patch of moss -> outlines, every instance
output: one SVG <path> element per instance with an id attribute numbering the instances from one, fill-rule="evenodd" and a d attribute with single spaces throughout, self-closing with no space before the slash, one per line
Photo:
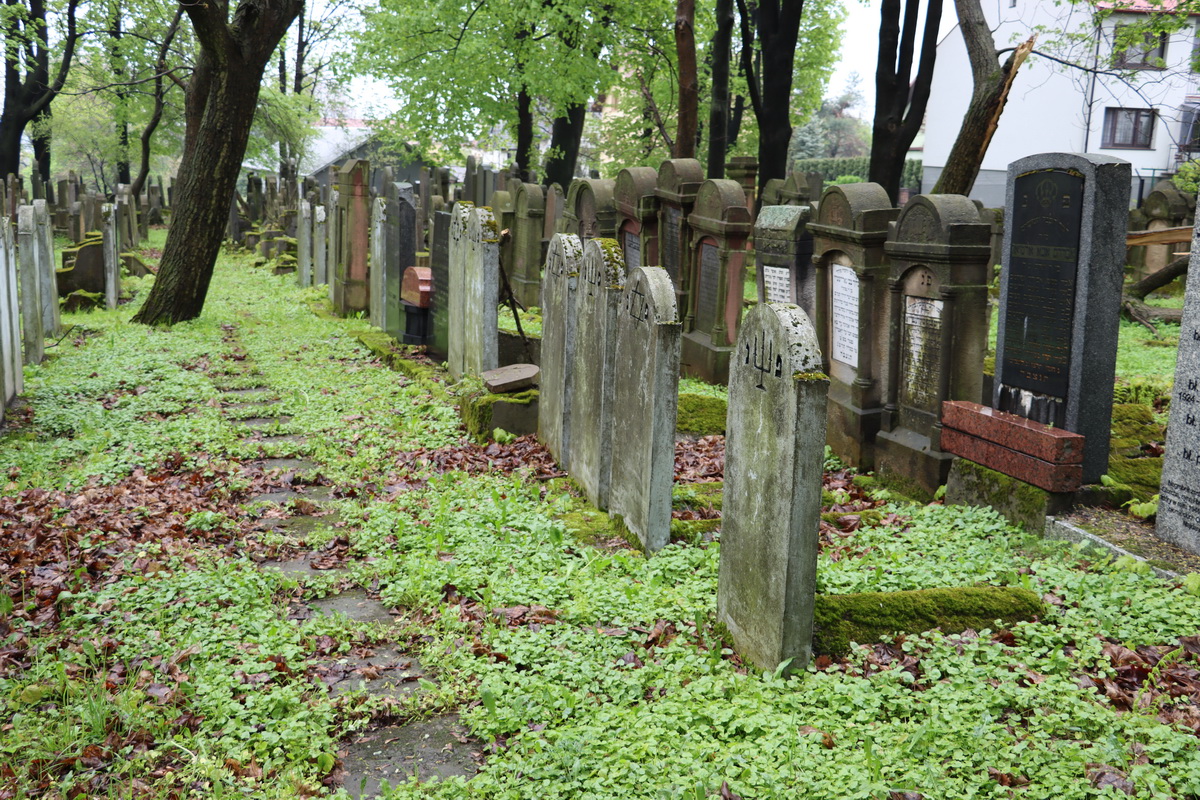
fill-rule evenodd
<path id="1" fill-rule="evenodd" d="M 1163 462 L 1162 457 L 1125 458 L 1115 454 L 1109 459 L 1108 475 L 1119 484 L 1128 488 L 1136 499 L 1146 501 L 1159 492 L 1161 482 Z"/>
<path id="2" fill-rule="evenodd" d="M 439 370 L 435 367 L 410 360 L 404 357 L 404 352 L 393 337 L 382 331 L 374 329 L 358 333 L 357 340 L 390 368 L 421 384 L 432 394 L 443 399 L 447 396 L 444 387 L 436 380 Z M 313 309 L 320 317 L 325 315 Z"/>
<path id="3" fill-rule="evenodd" d="M 507 394 L 498 394 L 484 393 L 459 398 L 459 405 L 463 422 L 469 434 L 481 440 L 486 439 L 492 432 L 493 405 L 501 402 L 520 405 L 527 405 L 537 399 L 539 394 L 537 389 L 529 389 L 522 392 Z"/>
<path id="4" fill-rule="evenodd" d="M 727 403 L 724 399 L 712 396 L 695 394 L 679 394 L 677 417 L 677 431 L 701 435 L 724 434 L 727 409 Z"/>
<path id="5" fill-rule="evenodd" d="M 993 507 L 1013 524 L 1020 526 L 1033 533 L 1041 534 L 1047 513 L 1057 513 L 1055 502 L 1056 495 L 1024 482 L 966 459 L 955 459 L 947 487 L 947 502 Z"/>
<path id="6" fill-rule="evenodd" d="M 860 518 L 863 526 L 868 526 L 879 525 L 882 521 L 884 517 L 883 511 L 879 509 L 866 509 L 861 511 L 849 512 L 824 512 L 820 515 L 822 520 L 836 526 L 841 518 L 849 516 L 856 516 Z"/>
<path id="7" fill-rule="evenodd" d="M 973 629 L 992 628 L 998 621 L 1005 626 L 1032 619 L 1044 612 L 1044 606 L 1036 594 L 1025 589 L 1010 587 L 963 587 L 883 593 L 865 593 L 845 595 L 817 595 L 815 599 L 813 651 L 838 657 L 847 653 L 851 642 L 870 643 L 901 633 L 916 633 L 937 628 L 948 634 Z"/>
<path id="8" fill-rule="evenodd" d="M 684 509 L 712 508 L 720 511 L 722 507 L 723 495 L 723 482 L 677 484 L 673 486 L 672 494 L 673 508 Z"/>
<path id="9" fill-rule="evenodd" d="M 721 527 L 721 519 L 697 520 L 682 520 L 672 519 L 670 526 L 670 541 L 696 545 L 700 544 L 704 533 L 715 531 Z"/>
<path id="10" fill-rule="evenodd" d="M 63 312 L 68 313 L 84 311 L 89 312 L 95 309 L 105 307 L 105 298 L 103 294 L 80 289 L 72 292 L 60 301 Z"/>
<path id="11" fill-rule="evenodd" d="M 618 520 L 612 519 L 606 514 L 586 504 L 581 504 L 580 508 L 557 517 L 567 531 L 583 544 L 596 546 L 604 544 L 614 538 L 625 538 L 628 532 Z"/>

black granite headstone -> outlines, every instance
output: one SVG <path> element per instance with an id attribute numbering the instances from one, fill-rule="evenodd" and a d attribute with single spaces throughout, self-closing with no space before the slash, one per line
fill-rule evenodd
<path id="1" fill-rule="evenodd" d="M 434 221 L 433 240 L 431 255 L 431 274 L 433 286 L 432 309 L 433 320 L 432 333 L 427 344 L 427 351 L 433 357 L 444 359 L 448 357 L 449 349 L 449 248 L 451 213 L 447 211 L 438 211 L 433 214 Z"/>

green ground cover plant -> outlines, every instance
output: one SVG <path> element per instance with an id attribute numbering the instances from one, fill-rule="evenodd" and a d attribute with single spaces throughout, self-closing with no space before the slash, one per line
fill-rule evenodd
<path id="1" fill-rule="evenodd" d="M 989 585 L 1032 591 L 1048 609 L 1038 620 L 953 634 L 913 632 L 853 646 L 845 658 L 818 658 L 796 679 L 749 669 L 729 649 L 715 618 L 720 532 L 675 541 L 651 559 L 609 537 L 584 538 L 563 520 L 581 507 L 567 480 L 548 480 L 533 463 L 471 449 L 472 467 L 454 467 L 467 445 L 440 370 L 418 379 L 393 371 L 356 340 L 367 324 L 310 314 L 324 289 L 298 290 L 293 278 L 251 268 L 252 256 L 223 255 L 204 316 L 166 331 L 127 324 L 146 287 L 131 281 L 136 299 L 118 309 L 66 317 L 76 328 L 45 365 L 28 370 L 28 408 L 11 418 L 0 451 L 7 482 L 0 497 L 0 707 L 0 791 L 12 797 L 311 797 L 333 791 L 339 754 L 356 731 L 457 713 L 481 759 L 477 776 L 389 786 L 389 798 L 707 798 L 725 795 L 747 798 L 1036 797 L 1200 797 L 1200 700 L 1187 686 L 1200 662 L 1200 581 L 1161 581 L 1133 562 L 1112 563 L 1018 532 L 990 510 L 892 502 L 846 521 L 847 488 L 829 491 L 818 566 L 819 590 L 829 595 Z M 428 670 L 421 691 L 398 701 L 328 692 L 318 669 L 331 657 L 381 640 L 412 654 Z M 280 508 L 250 501 L 256 491 L 283 485 L 248 466 L 259 457 L 301 455 L 313 462 L 335 513 L 306 532 L 270 527 Z M 398 613 L 391 625 L 305 615 L 305 603 L 350 585 L 362 587 Z M 261 411 L 231 406 L 226 387 L 262 388 L 235 399 L 269 401 L 287 441 L 248 443 L 235 420 Z M 261 568 L 261 560 L 334 549 L 346 570 L 298 577 Z M 721 507 L 709 483 L 679 491 L 680 506 Z"/>

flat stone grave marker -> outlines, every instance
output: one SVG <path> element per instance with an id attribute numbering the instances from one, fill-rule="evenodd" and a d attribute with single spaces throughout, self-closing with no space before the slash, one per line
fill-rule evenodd
<path id="1" fill-rule="evenodd" d="M 517 392 L 537 385 L 540 371 L 536 365 L 528 364 L 513 364 L 485 372 L 482 376 L 487 391 L 497 394 Z"/>
<path id="2" fill-rule="evenodd" d="M 774 670 L 789 659 L 788 672 L 803 671 L 810 657 L 823 472 L 828 378 L 820 372 L 821 360 L 814 327 L 799 306 L 767 303 L 753 307 L 742 324 L 730 370 L 727 422 L 725 481 L 718 591 L 718 620 L 727 626 L 739 654 L 761 669 Z"/>
<path id="3" fill-rule="evenodd" d="M 482 747 L 482 743 L 469 741 L 468 732 L 454 714 L 408 725 L 377 728 L 359 735 L 354 743 L 350 745 L 344 763 L 345 775 L 342 786 L 354 798 L 372 797 L 378 794 L 383 779 L 394 785 L 402 784 L 415 774 L 420 781 L 461 776 L 469 778 L 477 772 L 477 766 L 471 752 Z"/>

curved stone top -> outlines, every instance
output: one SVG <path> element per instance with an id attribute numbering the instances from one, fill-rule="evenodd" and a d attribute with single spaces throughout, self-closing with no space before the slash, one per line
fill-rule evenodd
<path id="1" fill-rule="evenodd" d="M 576 178 L 571 182 L 567 194 L 567 203 L 566 208 L 575 214 L 584 194 L 591 194 L 594 199 L 594 208 L 598 212 L 604 209 L 613 207 L 615 180 L 609 179 Z"/>
<path id="2" fill-rule="evenodd" d="M 794 236 L 808 221 L 812 210 L 808 206 L 790 205 L 762 206 L 755 222 L 755 235 Z"/>
<path id="3" fill-rule="evenodd" d="M 691 203 L 699 186 L 705 180 L 704 167 L 697 159 L 667 159 L 659 167 L 655 194 L 660 198 L 682 204 Z"/>
<path id="4" fill-rule="evenodd" d="M 956 194 L 919 195 L 910 199 L 901 211 L 890 237 L 890 241 L 926 245 L 954 244 L 973 245 L 987 245 L 990 239 L 990 225 L 981 221 L 978 206 L 965 196 Z"/>
<path id="5" fill-rule="evenodd" d="M 1147 196 L 1141 209 L 1146 216 L 1151 219 L 1180 220 L 1191 215 L 1195 207 L 1195 197 L 1181 191 L 1168 181 L 1160 181 Z"/>
<path id="6" fill-rule="evenodd" d="M 748 364 L 754 365 L 754 339 L 762 334 L 767 342 L 782 342 L 785 346 L 783 350 L 782 377 L 803 374 L 820 373 L 822 365 L 821 354 L 815 330 L 807 314 L 797 305 L 781 303 L 760 303 L 752 307 L 744 318 L 738 336 L 737 351 L 733 357 L 732 369 L 742 369 Z"/>
<path id="7" fill-rule="evenodd" d="M 602 285 L 611 288 L 622 288 L 626 277 L 624 260 L 620 247 L 615 239 L 608 238 L 588 239 L 585 245 L 580 275 L 583 281 L 595 285 Z"/>
<path id="8" fill-rule="evenodd" d="M 658 180 L 658 173 L 654 168 L 643 166 L 622 169 L 615 180 L 614 194 L 616 206 L 621 213 L 628 217 L 635 218 L 640 201 L 645 197 L 653 197 Z"/>
<path id="9" fill-rule="evenodd" d="M 638 319 L 647 321 L 654 325 L 679 323 L 675 289 L 668 273 L 662 267 L 636 267 L 628 273 L 621 304 L 622 311 Z"/>
<path id="10" fill-rule="evenodd" d="M 468 210 L 466 226 L 467 237 L 474 241 L 492 243 L 500 241 L 499 229 L 493 210 L 489 207 L 473 207 Z"/>
<path id="11" fill-rule="evenodd" d="M 709 179 L 704 181 L 696 195 L 694 210 L 689 217 L 689 222 L 695 229 L 727 235 L 748 235 L 751 224 L 750 212 L 747 207 L 745 193 L 739 182 L 729 179 Z"/>
<path id="12" fill-rule="evenodd" d="M 510 193 L 504 190 L 495 190 L 490 199 L 489 205 L 495 212 L 508 212 L 514 209 L 513 199 Z"/>
<path id="13" fill-rule="evenodd" d="M 545 214 L 545 196 L 542 188 L 539 184 L 521 182 L 516 189 L 514 202 L 516 213 L 519 217 L 539 217 Z"/>
<path id="14" fill-rule="evenodd" d="M 549 242 L 546 263 L 546 274 L 556 276 L 576 274 L 580 271 L 583 254 L 583 247 L 580 238 L 573 234 L 567 234 L 555 233 Z"/>
<path id="15" fill-rule="evenodd" d="M 870 211 L 893 209 L 890 198 L 882 186 L 874 182 L 831 186 L 822 193 L 818 209 L 817 220 L 819 224 L 849 228 L 857 228 L 857 223 L 864 214 Z"/>

